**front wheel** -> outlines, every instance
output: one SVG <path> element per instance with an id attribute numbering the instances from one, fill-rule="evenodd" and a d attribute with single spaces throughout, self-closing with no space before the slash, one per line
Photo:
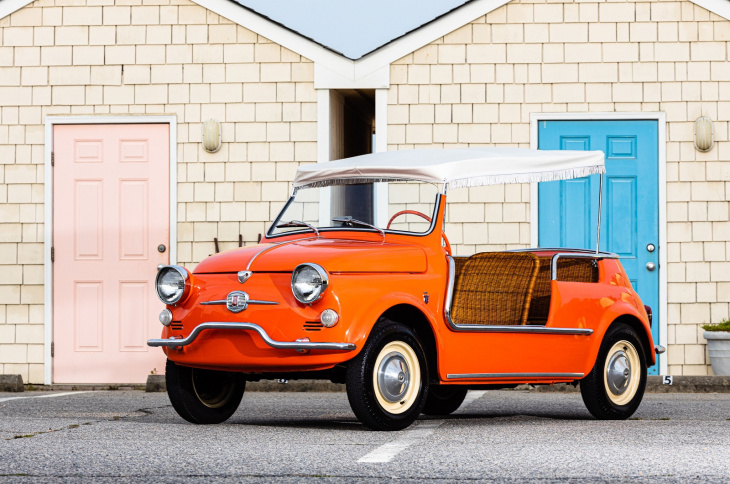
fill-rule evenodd
<path id="1" fill-rule="evenodd" d="M 354 413 L 361 422 L 372 430 L 401 430 L 411 425 L 421 412 L 428 393 L 428 370 L 424 351 L 416 335 L 409 327 L 387 321 L 377 324 L 361 352 L 348 364 L 346 386 L 348 399 Z"/>
<path id="2" fill-rule="evenodd" d="M 580 383 L 581 394 L 586 407 L 595 418 L 606 420 L 617 420 L 626 419 L 634 413 L 640 404 L 645 390 L 647 375 L 647 367 L 645 353 L 640 337 L 631 327 L 619 323 L 610 327 L 602 341 L 597 360 L 592 370 Z"/>
<path id="3" fill-rule="evenodd" d="M 166 372 L 166 380 L 167 392 L 173 407 L 181 417 L 192 423 L 199 424 L 217 424 L 226 421 L 237 409 L 242 399 L 246 382 L 242 373 L 197 369 L 178 365 L 167 359 Z"/>

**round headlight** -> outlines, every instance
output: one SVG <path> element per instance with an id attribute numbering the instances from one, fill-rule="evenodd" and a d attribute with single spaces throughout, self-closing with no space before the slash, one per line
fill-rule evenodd
<path id="1" fill-rule="evenodd" d="M 158 271 L 156 282 L 156 288 L 157 294 L 161 301 L 166 304 L 174 304 L 180 301 L 183 297 L 186 291 L 186 283 L 188 278 L 188 274 L 187 270 L 179 266 L 165 266 Z"/>
<path id="2" fill-rule="evenodd" d="M 291 282 L 292 291 L 295 298 L 300 302 L 306 304 L 310 304 L 318 300 L 327 288 L 329 282 L 327 273 L 324 268 L 316 264 L 310 263 L 306 263 L 298 265 L 293 272 Z"/>

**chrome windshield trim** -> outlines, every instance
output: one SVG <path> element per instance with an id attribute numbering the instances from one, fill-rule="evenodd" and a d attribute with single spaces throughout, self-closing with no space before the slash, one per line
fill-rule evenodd
<path id="1" fill-rule="evenodd" d="M 551 261 L 551 280 L 557 280 L 558 262 L 559 258 L 585 258 L 598 260 L 603 259 L 618 259 L 619 257 L 617 254 L 603 253 L 596 254 L 595 252 L 589 253 L 561 252 L 553 255 Z"/>
<path id="2" fill-rule="evenodd" d="M 266 344 L 276 349 L 313 350 L 324 350 L 351 351 L 356 349 L 356 345 L 351 343 L 317 342 L 285 342 L 273 340 L 266 332 L 263 328 L 256 324 L 244 322 L 206 322 L 195 327 L 191 333 L 184 339 L 151 339 L 146 343 L 151 347 L 180 347 L 189 345 L 194 341 L 202 331 L 214 329 L 231 330 L 256 331 Z"/>
<path id="3" fill-rule="evenodd" d="M 280 303 L 274 301 L 256 300 L 248 299 L 246 304 L 252 305 L 250 304 L 267 305 L 277 305 Z M 205 301 L 198 303 L 201 305 L 226 305 L 228 300 L 224 299 L 222 300 L 217 300 Z"/>
<path id="4" fill-rule="evenodd" d="M 245 270 L 250 272 L 252 263 L 261 255 L 269 251 L 277 248 L 281 246 L 293 243 L 300 242 L 308 240 L 314 240 L 320 237 L 316 236 L 314 237 L 308 237 L 300 239 L 295 239 L 277 243 L 273 243 L 273 245 L 264 247 L 252 257 L 249 261 Z"/>
<path id="5" fill-rule="evenodd" d="M 452 256 L 447 256 L 447 260 L 449 265 L 449 275 L 447 292 L 444 310 L 446 320 L 448 324 L 453 331 L 466 332 L 510 333 L 543 334 L 582 335 L 592 335 L 593 329 L 583 328 L 546 327 L 541 325 L 482 325 L 460 324 L 454 322 L 451 315 L 453 300 L 453 296 L 455 281 L 455 263 Z"/>
<path id="6" fill-rule="evenodd" d="M 447 379 L 514 379 L 537 378 L 545 378 L 574 379 L 581 378 L 585 375 L 582 373 L 469 373 L 465 374 L 447 374 Z"/>

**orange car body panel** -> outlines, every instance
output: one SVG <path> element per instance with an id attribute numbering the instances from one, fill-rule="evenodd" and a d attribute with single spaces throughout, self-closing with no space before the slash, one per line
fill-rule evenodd
<path id="1" fill-rule="evenodd" d="M 620 263 L 614 259 L 599 260 L 599 279 L 597 283 L 551 281 L 552 297 L 547 327 L 593 329 L 591 335 L 495 333 L 456 331 L 446 322 L 444 309 L 449 279 L 446 251 L 442 246 L 441 232 L 438 228 L 424 236 L 387 234 L 384 239 L 380 233 L 349 230 L 322 233 L 320 238 L 306 231 L 297 234 L 267 239 L 257 246 L 238 249 L 210 257 L 198 265 L 190 279 L 191 292 L 175 306 L 168 306 L 173 315 L 173 326 L 163 327 L 162 338 L 187 336 L 199 324 L 206 322 L 250 322 L 261 326 L 273 340 L 291 341 L 306 337 L 313 342 L 355 343 L 357 349 L 349 351 L 313 350 L 307 353 L 269 347 L 255 332 L 235 330 L 204 330 L 193 343 L 180 349 L 163 348 L 168 357 L 180 365 L 255 373 L 267 373 L 324 370 L 354 358 L 364 345 L 373 326 L 388 309 L 405 303 L 419 310 L 430 324 L 436 341 L 438 369 L 435 376 L 443 383 L 457 384 L 542 383 L 572 381 L 577 378 L 472 378 L 449 379 L 452 374 L 557 373 L 587 374 L 593 368 L 603 336 L 611 323 L 621 316 L 630 316 L 641 322 L 650 350 L 649 366 L 655 361 L 649 322 L 641 300 L 632 288 Z M 327 269 L 331 282 L 321 299 L 310 305 L 300 303 L 293 296 L 290 284 L 293 268 L 304 262 L 316 263 Z M 278 305 L 250 305 L 242 313 L 232 313 L 223 305 L 200 305 L 204 301 L 222 300 L 233 290 L 246 291 L 251 299 L 271 301 Z M 304 323 L 318 322 L 324 309 L 333 309 L 339 313 L 339 322 L 333 327 L 314 331 Z M 238 282 L 236 272 L 249 269 L 254 273 L 244 284 Z M 441 227 L 446 197 L 442 197 L 434 227 Z M 550 256 L 557 251 L 537 250 L 537 256 Z"/>

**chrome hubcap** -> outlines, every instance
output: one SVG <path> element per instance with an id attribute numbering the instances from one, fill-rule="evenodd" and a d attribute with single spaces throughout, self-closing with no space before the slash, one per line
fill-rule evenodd
<path id="1" fill-rule="evenodd" d="M 395 403 L 401 401 L 406 394 L 408 390 L 410 382 L 410 371 L 406 359 L 399 352 L 391 352 L 384 357 L 381 362 L 377 371 L 378 384 L 383 398 L 390 403 Z"/>
<path id="2" fill-rule="evenodd" d="M 610 391 L 616 395 L 622 395 L 627 389 L 631 380 L 631 364 L 630 360 L 625 352 L 622 350 L 613 354 L 610 359 L 607 366 L 607 383 Z"/>

